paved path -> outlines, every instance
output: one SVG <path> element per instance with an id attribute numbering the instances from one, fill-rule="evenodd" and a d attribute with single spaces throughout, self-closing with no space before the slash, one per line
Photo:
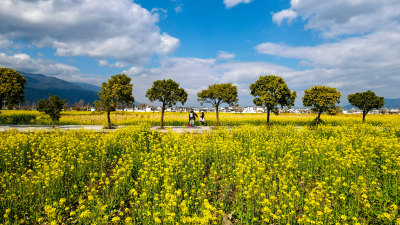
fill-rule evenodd
<path id="1" fill-rule="evenodd" d="M 162 132 L 166 132 L 171 131 L 179 133 L 200 133 L 212 131 L 212 129 L 215 127 L 211 126 L 200 126 L 192 127 L 174 126 L 165 126 L 164 129 L 161 129 L 160 126 L 154 126 L 156 127 L 151 127 L 150 130 L 156 130 Z"/>
<path id="2" fill-rule="evenodd" d="M 102 131 L 104 126 L 100 125 L 62 125 L 58 126 L 54 129 L 47 125 L 0 125 L 0 131 L 2 132 L 8 130 L 16 130 L 22 132 L 44 131 L 53 131 L 58 129 L 61 130 L 74 130 L 83 129 L 87 130 Z"/>
<path id="3" fill-rule="evenodd" d="M 9 130 L 16 130 L 22 132 L 44 131 L 48 131 L 61 130 L 80 130 L 78 129 L 90 130 L 100 132 L 106 132 L 115 131 L 116 129 L 103 129 L 103 125 L 62 125 L 58 126 L 54 129 L 47 125 L 0 125 L 0 133 Z M 174 131 L 172 132 L 183 133 L 187 132 L 190 133 L 201 133 L 211 131 L 214 127 L 207 126 L 201 127 L 193 127 L 171 126 L 165 126 L 165 129 L 161 129 L 158 125 L 150 128 L 152 130 L 163 132 Z M 128 127 L 124 125 L 122 126 L 118 126 L 118 129 Z"/>

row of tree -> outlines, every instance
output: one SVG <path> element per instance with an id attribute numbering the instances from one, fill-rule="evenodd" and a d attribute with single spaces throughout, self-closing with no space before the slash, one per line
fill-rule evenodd
<path id="1" fill-rule="evenodd" d="M 289 89 L 282 77 L 271 75 L 261 76 L 256 82 L 250 85 L 251 94 L 255 97 L 253 101 L 255 105 L 265 107 L 267 112 L 267 124 L 270 125 L 270 113 L 279 114 L 279 106 L 291 108 L 294 104 L 297 94 Z M 112 77 L 108 82 L 102 84 L 102 90 L 98 93 L 101 101 L 96 101 L 95 105 L 103 110 L 107 112 L 107 116 L 108 126 L 111 127 L 110 112 L 115 110 L 117 104 L 120 103 L 130 105 L 134 100 L 132 93 L 133 85 L 130 83 L 131 79 L 124 74 L 118 74 Z M 310 107 L 313 112 L 317 113 L 316 126 L 321 122 L 320 117 L 322 113 L 335 114 L 340 108 L 335 104 L 340 103 L 341 94 L 336 88 L 321 86 L 315 86 L 310 89 L 306 90 L 302 99 L 304 107 Z M 180 88 L 178 83 L 170 79 L 166 80 L 156 80 L 150 89 L 147 90 L 146 96 L 151 102 L 158 101 L 162 103 L 161 124 L 162 129 L 164 125 L 164 113 L 167 107 L 171 107 L 179 102 L 183 105 L 187 100 L 188 93 L 182 88 Z M 201 91 L 197 94 L 198 100 L 201 104 L 210 103 L 216 110 L 217 125 L 220 125 L 219 118 L 219 106 L 224 103 L 230 105 L 235 105 L 238 101 L 238 94 L 237 87 L 231 83 L 211 84 L 208 88 Z M 368 91 L 349 95 L 348 99 L 351 104 L 363 111 L 363 122 L 365 122 L 365 116 L 373 109 L 378 109 L 384 106 L 384 98 L 376 96 L 374 92 Z"/>
<path id="2" fill-rule="evenodd" d="M 282 77 L 271 75 L 260 76 L 259 79 L 250 85 L 251 94 L 255 97 L 253 101 L 255 105 L 265 107 L 267 112 L 267 124 L 270 124 L 270 113 L 279 114 L 279 106 L 291 108 L 294 104 L 297 94 L 289 89 Z M 101 90 L 98 94 L 100 99 L 95 101 L 95 108 L 107 112 L 107 117 L 108 127 L 112 127 L 110 116 L 111 111 L 115 111 L 118 104 L 131 105 L 134 101 L 134 97 L 132 96 L 133 86 L 129 77 L 124 74 L 118 74 L 113 76 L 106 82 L 102 83 Z M 340 103 L 341 93 L 335 88 L 323 86 L 315 86 L 304 91 L 303 104 L 306 107 L 310 107 L 313 112 L 317 113 L 316 125 L 320 124 L 320 117 L 322 113 L 335 114 L 339 108 L 336 104 Z M 183 105 L 187 100 L 188 93 L 182 88 L 180 88 L 178 83 L 170 79 L 166 80 L 156 80 L 150 89 L 147 90 L 146 96 L 151 102 L 158 101 L 162 103 L 161 126 L 164 127 L 164 113 L 167 107 L 171 107 L 179 102 Z M 6 104 L 10 109 L 12 106 L 24 101 L 24 91 L 26 80 L 23 76 L 14 70 L 0 67 L 0 109 Z M 206 103 L 210 104 L 216 108 L 217 125 L 219 125 L 219 108 L 221 104 L 235 105 L 238 101 L 238 94 L 237 87 L 230 83 L 210 84 L 208 88 L 201 91 L 197 94 L 198 100 L 202 105 Z M 380 108 L 384 106 L 384 98 L 376 96 L 374 92 L 369 90 L 361 93 L 349 94 L 348 99 L 349 103 L 363 111 L 363 117 L 362 121 L 365 122 L 365 117 L 371 110 Z M 38 110 L 50 115 L 54 124 L 58 120 L 65 101 L 56 96 L 49 96 L 49 99 L 39 101 Z"/>

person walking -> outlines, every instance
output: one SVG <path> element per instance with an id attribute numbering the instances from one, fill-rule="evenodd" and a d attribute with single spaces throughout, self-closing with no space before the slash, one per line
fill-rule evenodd
<path id="1" fill-rule="evenodd" d="M 195 118 L 199 116 L 193 111 L 193 110 L 192 108 L 189 114 L 189 123 L 192 128 L 194 126 Z"/>
<path id="2" fill-rule="evenodd" d="M 204 112 L 202 112 L 202 113 L 199 120 L 200 121 L 202 126 L 204 126 L 205 118 Z"/>

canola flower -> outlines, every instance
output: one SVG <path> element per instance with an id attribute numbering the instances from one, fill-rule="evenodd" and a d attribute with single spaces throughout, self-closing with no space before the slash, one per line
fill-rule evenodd
<path id="1" fill-rule="evenodd" d="M 32 124 L 51 125 L 51 121 L 49 117 L 43 113 L 33 111 L 5 110 L 0 115 L 0 124 Z M 161 112 L 126 112 L 118 111 L 111 113 L 111 120 L 117 125 L 137 125 L 145 123 L 154 126 L 158 126 L 160 122 Z M 60 120 L 57 124 L 62 125 L 106 125 L 106 114 L 102 112 L 74 111 L 63 111 Z M 250 125 L 261 126 L 266 125 L 266 113 L 251 114 L 243 113 L 220 113 L 220 121 L 222 126 L 235 126 Z M 289 125 L 294 126 L 304 126 L 313 124 L 316 114 L 303 114 L 281 113 L 279 116 L 271 115 L 271 124 L 285 126 Z M 324 114 L 321 119 L 325 125 L 340 126 L 353 126 L 361 123 L 362 114 L 339 114 L 332 116 Z M 400 115 L 392 114 L 376 115 L 372 114 L 367 117 L 366 123 L 375 126 L 380 126 L 391 127 L 395 125 L 400 125 Z M 188 113 L 182 112 L 165 112 L 165 126 L 187 126 L 188 122 Z M 206 114 L 205 126 L 216 126 L 216 114 L 211 112 Z M 196 120 L 195 125 L 199 126 L 200 122 Z"/>
<path id="2" fill-rule="evenodd" d="M 149 130 L 147 125 L 132 126 L 109 133 L 93 132 L 84 130 L 22 133 L 11 131 L 0 133 L 0 224 L 72 224 L 221 224 L 223 219 L 228 217 L 235 224 L 400 224 L 399 206 L 400 180 L 400 126 L 396 125 L 390 127 L 351 123 L 347 126 L 322 126 L 318 128 L 287 126 L 242 126 L 229 130 L 222 127 L 208 133 L 194 134 L 161 133 Z"/>

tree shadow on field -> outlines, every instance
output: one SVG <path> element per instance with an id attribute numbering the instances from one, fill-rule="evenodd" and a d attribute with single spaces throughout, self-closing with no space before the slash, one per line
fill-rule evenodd
<path id="1" fill-rule="evenodd" d="M 306 126 L 312 130 L 318 129 L 317 128 L 321 125 L 327 125 L 327 124 L 324 120 L 320 119 L 319 120 L 319 124 L 317 124 L 317 118 L 314 118 L 314 119 L 306 124 Z"/>
<path id="2" fill-rule="evenodd" d="M 118 125 L 112 124 L 108 125 L 105 125 L 101 128 L 106 129 L 117 129 L 118 127 Z"/>

